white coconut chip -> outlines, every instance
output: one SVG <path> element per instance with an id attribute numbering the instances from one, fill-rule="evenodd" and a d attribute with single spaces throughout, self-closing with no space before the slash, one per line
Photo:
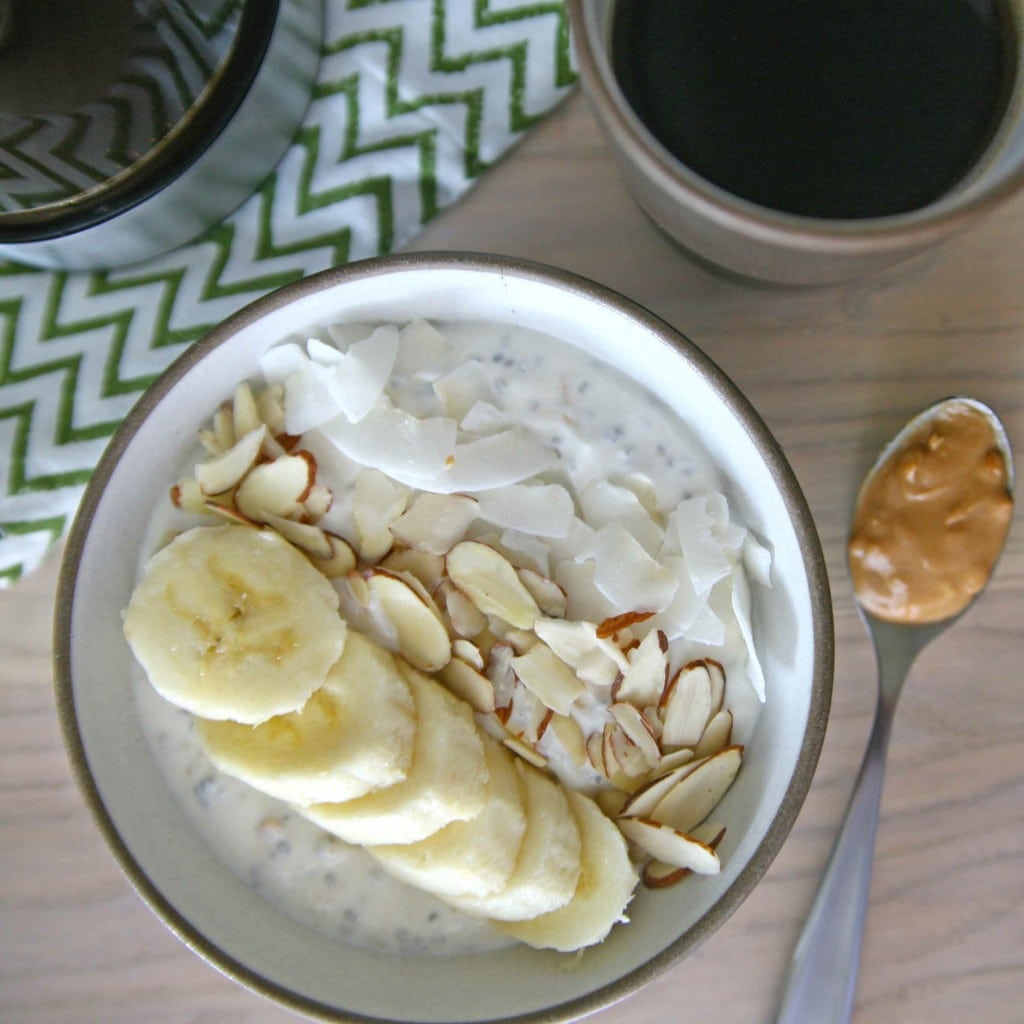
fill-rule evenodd
<path id="1" fill-rule="evenodd" d="M 427 321 L 417 317 L 402 327 L 399 333 L 399 345 L 395 365 L 395 372 L 403 377 L 432 381 L 442 375 L 454 362 L 456 352 L 444 336 Z"/>
<path id="2" fill-rule="evenodd" d="M 772 555 L 767 546 L 763 544 L 748 531 L 743 543 L 741 558 L 745 570 L 749 579 L 763 586 L 772 587 L 771 576 Z"/>
<path id="3" fill-rule="evenodd" d="M 340 416 L 321 426 L 321 432 L 347 457 L 365 467 L 377 469 L 401 483 L 423 490 L 435 490 L 434 483 L 441 478 L 456 446 L 457 425 L 455 421 L 444 417 L 418 418 L 392 406 L 380 404 L 356 424 Z M 454 487 L 453 491 L 467 488 Z"/>
<path id="4" fill-rule="evenodd" d="M 445 414 L 460 421 L 466 416 L 476 403 L 490 401 L 494 397 L 490 383 L 479 361 L 472 359 L 463 363 L 447 374 L 437 379 L 433 384 L 433 389 L 439 400 Z"/>
<path id="5" fill-rule="evenodd" d="M 373 332 L 374 328 L 371 324 L 342 322 L 328 325 L 326 332 L 332 343 L 340 350 L 345 351 L 353 344 L 366 338 Z"/>
<path id="6" fill-rule="evenodd" d="M 477 494 L 480 517 L 500 527 L 512 529 L 531 536 L 559 538 L 566 536 L 575 517 L 572 498 L 564 487 L 557 484 L 512 484 Z"/>
<path id="7" fill-rule="evenodd" d="M 579 497 L 583 518 L 591 527 L 598 529 L 610 523 L 620 523 L 649 554 L 656 555 L 662 543 L 664 531 L 653 519 L 632 490 L 611 483 L 605 480 L 598 480 L 590 484 L 580 492 Z"/>
<path id="8" fill-rule="evenodd" d="M 344 353 L 333 345 L 328 345 L 316 337 L 306 340 L 306 354 L 312 360 L 324 366 L 335 366 L 345 361 Z"/>
<path id="9" fill-rule="evenodd" d="M 609 523 L 597 531 L 590 550 L 595 564 L 594 585 L 618 609 L 629 609 L 639 611 L 661 611 L 670 603 L 678 587 L 676 576 L 650 556 L 626 529 L 617 523 Z"/>
<path id="10" fill-rule="evenodd" d="M 507 414 L 489 401 L 476 401 L 465 414 L 459 424 L 461 430 L 476 435 L 486 435 L 496 433 L 507 428 L 511 425 Z"/>
<path id="11" fill-rule="evenodd" d="M 299 371 L 305 366 L 307 359 L 301 347 L 295 343 L 286 343 L 269 348 L 260 358 L 259 367 L 265 381 L 268 385 L 281 384 L 290 376 Z"/>
<path id="12" fill-rule="evenodd" d="M 731 602 L 737 625 L 746 647 L 748 657 L 746 667 L 749 680 L 760 701 L 764 702 L 766 698 L 764 673 L 755 649 L 751 617 L 751 595 L 748 580 L 739 566 L 732 574 L 731 579 L 732 589 Z"/>
<path id="13" fill-rule="evenodd" d="M 377 403 L 383 394 L 393 369 L 399 344 L 399 331 L 395 325 L 388 324 L 375 329 L 369 337 L 352 344 L 334 369 L 334 387 L 342 412 L 351 423 L 359 422 Z"/>
<path id="14" fill-rule="evenodd" d="M 559 461 L 555 450 L 542 444 L 529 432 L 518 428 L 514 428 L 455 446 L 444 473 L 426 488 L 443 493 L 463 492 L 474 493 L 519 483 L 555 467 Z"/>
<path id="15" fill-rule="evenodd" d="M 717 582 L 725 577 L 730 571 L 734 558 L 715 533 L 715 520 L 709 510 L 709 500 L 707 496 L 700 496 L 682 501 L 672 515 L 670 528 L 675 530 L 695 591 L 699 594 L 707 594 Z"/>

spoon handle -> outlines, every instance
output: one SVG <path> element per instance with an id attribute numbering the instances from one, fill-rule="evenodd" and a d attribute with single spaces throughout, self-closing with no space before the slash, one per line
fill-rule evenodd
<path id="1" fill-rule="evenodd" d="M 859 966 L 884 775 L 886 753 L 893 711 L 885 702 L 878 709 L 867 748 L 840 831 L 809 914 L 799 938 L 785 983 L 776 1024 L 845 1024 L 850 1020 Z"/>

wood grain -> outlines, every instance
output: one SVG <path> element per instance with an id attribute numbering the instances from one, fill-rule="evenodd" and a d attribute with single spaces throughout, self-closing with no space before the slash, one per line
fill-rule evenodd
<path id="1" fill-rule="evenodd" d="M 971 393 L 999 411 L 1018 452 L 1024 448 L 1024 196 L 972 232 L 909 264 L 854 284 L 814 290 L 766 290 L 722 279 L 696 265 L 658 234 L 630 201 L 584 101 L 577 95 L 484 178 L 470 196 L 425 229 L 413 248 L 491 251 L 540 260 L 586 275 L 627 294 L 689 335 L 742 387 L 785 448 L 810 502 L 825 549 L 834 591 L 838 651 L 833 709 L 820 768 L 792 835 L 755 893 L 701 949 L 638 995 L 594 1017 L 597 1024 L 637 1024 L 666 1019 L 733 1024 L 770 1020 L 780 978 L 839 821 L 865 741 L 875 694 L 873 658 L 851 599 L 842 548 L 853 494 L 876 449 L 916 410 L 949 393 Z M 1024 612 L 1024 537 L 1018 516 L 996 580 L 980 605 L 921 657 L 904 694 L 892 745 L 855 1021 L 859 1024 L 959 1024 L 964 1018 L 994 1024 L 1021 1022 L 1024 990 L 1024 688 L 1020 666 Z M 179 944 L 129 890 L 94 827 L 68 771 L 54 711 L 49 653 L 56 560 L 0 597 L 0 1020 L 23 1023 L 283 1024 L 294 1017 L 223 978 Z"/>

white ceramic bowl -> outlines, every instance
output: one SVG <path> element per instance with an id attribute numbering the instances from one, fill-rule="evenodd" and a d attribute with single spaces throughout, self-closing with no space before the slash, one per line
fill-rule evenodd
<path id="1" fill-rule="evenodd" d="M 643 985 L 705 939 L 746 897 L 776 855 L 804 799 L 823 739 L 832 684 L 832 627 L 829 589 L 816 533 L 804 499 L 780 449 L 745 398 L 702 353 L 663 322 L 617 294 L 566 273 L 500 258 L 422 253 L 359 263 L 310 278 L 260 300 L 219 326 L 175 363 L 139 401 L 98 465 L 70 537 L 60 583 L 55 634 L 56 685 L 66 744 L 89 805 L 128 879 L 175 933 L 206 959 L 244 984 L 302 1013 L 328 1020 L 370 1019 L 408 1022 L 571 1019 L 608 1005 Z M 774 552 L 773 588 L 757 588 L 754 617 L 770 693 L 742 770 L 721 811 L 739 826 L 724 839 L 722 875 L 658 892 L 640 892 L 630 908 L 631 921 L 566 969 L 564 955 L 519 947 L 455 959 L 396 959 L 327 940 L 277 911 L 235 877 L 203 842 L 164 783 L 141 729 L 131 695 L 132 656 L 121 634 L 121 614 L 133 587 L 147 516 L 138 513 L 161 498 L 192 448 L 198 427 L 242 378 L 255 377 L 259 354 L 291 333 L 336 320 L 404 322 L 416 316 L 445 320 L 481 318 L 543 330 L 598 356 L 645 386 L 676 411 L 723 470 L 731 503 L 745 523 L 769 540 Z"/>

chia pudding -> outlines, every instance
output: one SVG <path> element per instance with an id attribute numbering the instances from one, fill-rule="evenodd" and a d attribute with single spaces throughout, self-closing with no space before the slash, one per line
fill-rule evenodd
<path id="1" fill-rule="evenodd" d="M 654 628 L 668 637 L 667 664 L 671 674 L 696 659 L 713 658 L 725 673 L 724 707 L 732 714 L 731 744 L 747 744 L 753 735 L 765 689 L 751 635 L 749 585 L 769 585 L 768 549 L 729 516 L 727 485 L 679 417 L 645 390 L 599 361 L 544 334 L 500 324 L 453 322 L 429 325 L 419 320 L 398 330 L 394 358 L 377 404 L 423 420 L 448 416 L 458 422 L 460 441 L 513 434 L 549 455 L 534 473 L 505 466 L 508 480 L 490 463 L 474 486 L 448 488 L 480 499 L 481 516 L 467 528 L 467 536 L 498 546 L 515 565 L 557 583 L 566 596 L 565 618 L 595 622 L 625 612 L 595 580 L 595 539 L 614 527 L 661 567 L 687 565 L 683 590 L 633 626 L 634 643 Z M 139 668 L 134 694 L 145 733 L 168 784 L 204 838 L 235 874 L 275 906 L 329 938 L 395 954 L 457 955 L 497 948 L 512 941 L 486 921 L 452 909 L 440 900 L 394 879 L 365 850 L 346 843 L 307 821 L 299 811 L 215 769 L 205 754 L 191 715 L 160 698 Z M 358 546 L 353 479 L 364 466 L 332 432 L 339 415 L 302 430 L 297 445 L 316 456 L 317 482 L 331 489 L 333 501 L 319 524 Z M 326 326 L 314 340 L 289 340 L 262 362 L 264 378 L 252 381 L 253 387 L 283 385 L 300 364 L 327 366 L 375 329 L 368 325 Z M 508 512 L 507 488 L 524 483 L 562 487 L 572 500 L 571 523 L 564 529 L 530 531 L 531 517 Z M 546 767 L 567 786 L 597 794 L 609 784 L 592 766 L 573 763 L 551 732 L 537 745 Z M 155 511 L 140 566 L 170 539 L 203 519 L 164 500 Z M 610 696 L 597 687 L 573 711 L 582 732 L 591 733 L 607 718 Z M 341 613 L 360 630 L 374 630 L 341 579 L 332 581 L 341 596 Z M 679 524 L 686 508 L 715 536 L 702 553 L 687 546 L 694 534 Z M 402 483 L 416 493 L 435 489 L 414 465 Z M 199 446 L 182 472 L 186 475 L 206 455 Z"/>

